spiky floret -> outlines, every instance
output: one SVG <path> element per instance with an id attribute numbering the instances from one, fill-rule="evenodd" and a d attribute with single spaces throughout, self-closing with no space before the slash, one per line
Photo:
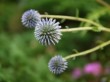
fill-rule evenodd
<path id="1" fill-rule="evenodd" d="M 39 13 L 38 12 L 38 11 L 31 9 L 23 13 L 21 20 L 23 25 L 26 27 L 27 27 L 31 28 L 36 26 L 37 22 L 41 20 L 41 17 Z"/>
<path id="2" fill-rule="evenodd" d="M 49 70 L 55 74 L 60 74 L 65 71 L 63 70 L 66 70 L 67 66 L 67 61 L 63 58 L 61 57 L 63 56 L 58 55 L 53 57 L 52 57 L 48 64 Z"/>
<path id="3" fill-rule="evenodd" d="M 60 31 L 61 26 L 59 26 L 59 22 L 55 22 L 57 21 L 54 19 L 50 19 L 52 18 L 48 19 L 47 18 L 45 19 L 40 19 L 42 20 L 38 22 L 35 28 L 35 32 L 33 33 L 35 33 L 35 37 L 41 44 L 46 46 L 51 45 L 55 45 L 55 43 L 58 43 L 61 38 L 61 34 L 62 35 Z"/>

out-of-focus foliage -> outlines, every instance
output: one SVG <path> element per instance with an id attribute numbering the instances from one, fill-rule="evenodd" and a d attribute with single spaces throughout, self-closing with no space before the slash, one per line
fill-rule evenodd
<path id="1" fill-rule="evenodd" d="M 98 33 L 92 32 L 93 31 L 83 32 L 67 33 L 63 33 L 62 39 L 60 41 L 56 46 L 47 48 L 38 43 L 39 42 L 35 40 L 34 33 L 34 29 L 28 29 L 24 27 L 21 23 L 21 17 L 25 10 L 31 9 L 35 9 L 39 11 L 42 14 L 48 13 L 49 14 L 57 14 L 64 15 L 77 16 L 89 19 L 98 22 L 103 25 L 109 28 L 110 26 L 110 9 L 109 9 L 104 6 L 100 4 L 95 0 L 0 0 L 0 82 L 74 82 L 89 82 L 92 78 L 88 76 L 84 76 L 84 79 L 83 77 L 78 80 L 74 80 L 72 77 L 72 69 L 78 67 L 83 68 L 85 64 L 90 63 L 88 62 L 99 61 L 102 65 L 103 67 L 108 66 L 110 55 L 110 46 L 107 47 L 101 50 L 94 52 L 87 56 L 81 57 L 76 58 L 68 61 L 69 65 L 69 67 L 65 73 L 56 76 L 51 73 L 48 68 L 48 62 L 51 57 L 57 54 L 61 54 L 62 56 L 66 56 L 70 54 L 82 51 L 93 47 L 109 39 L 110 39 L 109 33 L 102 32 Z M 62 23 L 61 22 L 62 28 L 65 28 L 65 26 L 69 26 L 70 28 L 81 26 L 90 26 L 90 24 L 76 21 L 69 21 L 67 20 Z M 105 75 L 98 79 L 98 80 L 102 80 L 104 76 L 105 77 L 109 80 L 110 74 L 106 75 L 108 76 Z M 110 5 L 110 0 L 104 0 L 109 3 Z M 93 81 L 96 82 L 102 82 L 100 81 Z M 62 20 L 58 20 L 56 21 L 60 21 Z"/>

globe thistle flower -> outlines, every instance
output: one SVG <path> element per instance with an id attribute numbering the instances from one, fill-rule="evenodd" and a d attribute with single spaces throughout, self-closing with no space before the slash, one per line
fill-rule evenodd
<path id="1" fill-rule="evenodd" d="M 21 21 L 22 19 L 22 24 L 27 27 L 31 28 L 36 26 L 37 22 L 40 21 L 41 17 L 39 13 L 36 11 L 32 9 L 30 10 L 29 10 L 25 12 L 24 13 L 22 16 Z"/>
<path id="2" fill-rule="evenodd" d="M 61 57 L 63 56 L 58 55 L 54 57 L 49 61 L 48 65 L 49 69 L 49 70 L 55 74 L 59 74 L 65 71 L 63 70 L 66 70 L 67 66 L 67 61 L 63 58 Z"/>
<path id="3" fill-rule="evenodd" d="M 59 26 L 59 22 L 55 22 L 57 21 L 54 19 L 49 19 L 45 18 L 47 19 L 40 19 L 42 20 L 38 22 L 35 29 L 35 37 L 41 44 L 46 46 L 49 45 L 55 45 L 55 43 L 58 43 L 61 38 L 59 37 L 62 35 L 60 31 L 61 26 Z"/>

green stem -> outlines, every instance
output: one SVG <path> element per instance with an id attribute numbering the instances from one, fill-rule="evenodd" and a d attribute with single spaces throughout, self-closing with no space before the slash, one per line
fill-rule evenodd
<path id="1" fill-rule="evenodd" d="M 106 28 L 99 24 L 90 20 L 82 18 L 69 16 L 55 15 L 41 15 L 42 18 L 47 18 L 45 17 L 50 18 L 62 19 L 75 20 L 85 22 L 87 22 L 97 27 L 101 27 L 98 29 L 102 31 L 110 32 L 110 29 L 108 28 Z M 95 51 L 106 46 L 110 44 L 110 40 L 100 45 L 88 50 L 78 53 L 69 55 L 70 56 L 65 57 L 66 60 L 71 58 L 79 56 L 83 56 Z M 73 28 L 65 29 L 61 29 L 61 32 L 70 32 L 75 31 L 88 30 L 93 30 L 93 28 L 89 27 L 81 27 L 79 28 Z"/>
<path id="2" fill-rule="evenodd" d="M 86 30 L 84 31 L 88 30 L 92 30 L 92 26 L 91 28 L 89 27 L 77 27 L 73 28 L 63 29 L 60 29 L 61 32 L 70 32 L 77 31 L 81 31 Z"/>
<path id="3" fill-rule="evenodd" d="M 103 26 L 99 24 L 88 19 L 76 17 L 69 16 L 57 15 L 41 15 L 42 18 L 47 18 L 45 17 L 50 18 L 63 19 L 74 20 L 78 21 L 87 22 L 97 27 L 101 27 L 99 29 L 103 31 L 110 32 L 110 29 Z M 93 29 L 86 27 L 88 28 L 80 28 L 66 29 L 61 29 L 62 33 L 63 32 L 69 31 L 67 32 L 71 31 L 75 31 L 86 30 L 91 30 Z"/>
<path id="4" fill-rule="evenodd" d="M 50 18 L 62 19 L 75 20 L 85 22 L 87 22 L 94 25 L 98 27 L 103 27 L 99 24 L 97 24 L 97 23 L 87 19 L 83 18 L 75 17 L 69 16 L 57 15 L 41 15 L 42 18 L 47 18 L 45 17 Z"/>
<path id="5" fill-rule="evenodd" d="M 82 31 L 85 30 L 83 31 L 90 30 L 94 30 L 93 27 L 77 27 L 73 28 L 63 29 L 60 29 L 61 32 L 71 32 L 78 31 Z M 110 32 L 110 29 L 101 27 L 99 30 L 107 32 Z"/>
<path id="6" fill-rule="evenodd" d="M 69 55 L 70 56 L 65 57 L 66 60 L 72 58 L 79 56 L 83 56 L 95 51 L 100 49 L 110 44 L 110 40 L 108 41 L 103 43 L 91 49 L 78 53 Z"/>

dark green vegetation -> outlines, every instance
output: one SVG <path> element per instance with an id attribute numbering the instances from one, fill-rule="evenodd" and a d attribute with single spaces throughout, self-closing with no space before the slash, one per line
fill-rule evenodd
<path id="1" fill-rule="evenodd" d="M 48 47 L 48 48 L 43 46 L 36 41 L 34 35 L 34 29 L 28 29 L 22 26 L 21 21 L 21 17 L 23 12 L 29 9 L 35 9 L 39 11 L 42 14 L 46 13 L 51 14 L 57 14 L 64 15 L 77 16 L 89 19 L 98 22 L 108 28 L 110 27 L 110 9 L 100 4 L 95 0 L 0 0 L 0 82 L 74 82 L 90 82 L 88 81 L 94 78 L 92 77 L 87 77 L 85 76 L 79 79 L 74 81 L 72 77 L 72 70 L 76 67 L 81 67 L 81 68 L 86 64 L 95 61 L 99 61 L 102 65 L 103 67 L 107 66 L 110 61 L 110 45 L 105 48 L 92 53 L 87 56 L 79 57 L 74 60 L 69 60 L 69 67 L 63 74 L 56 76 L 49 71 L 48 67 L 48 63 L 49 59 L 55 55 L 60 54 L 64 57 L 67 55 L 74 53 L 78 50 L 78 52 L 85 50 L 86 50 L 95 46 L 110 39 L 110 33 L 102 32 L 94 32 L 90 31 L 86 32 L 85 31 L 81 32 L 67 33 L 63 33 L 62 39 L 60 41 L 57 45 L 52 47 Z M 87 23 L 72 21 L 67 20 L 61 23 L 62 27 L 63 28 L 67 28 L 64 26 L 69 26 L 70 28 L 82 26 L 91 26 Z M 110 0 L 106 1 L 109 5 L 110 4 Z M 103 77 L 109 77 L 109 75 L 105 76 Z M 102 79 L 103 75 L 99 78 Z M 56 21 L 60 21 L 62 20 L 58 20 Z M 109 80 L 110 78 L 106 78 Z M 95 81 L 93 82 L 97 82 L 99 81 Z M 96 79 L 95 76 L 94 79 Z"/>

